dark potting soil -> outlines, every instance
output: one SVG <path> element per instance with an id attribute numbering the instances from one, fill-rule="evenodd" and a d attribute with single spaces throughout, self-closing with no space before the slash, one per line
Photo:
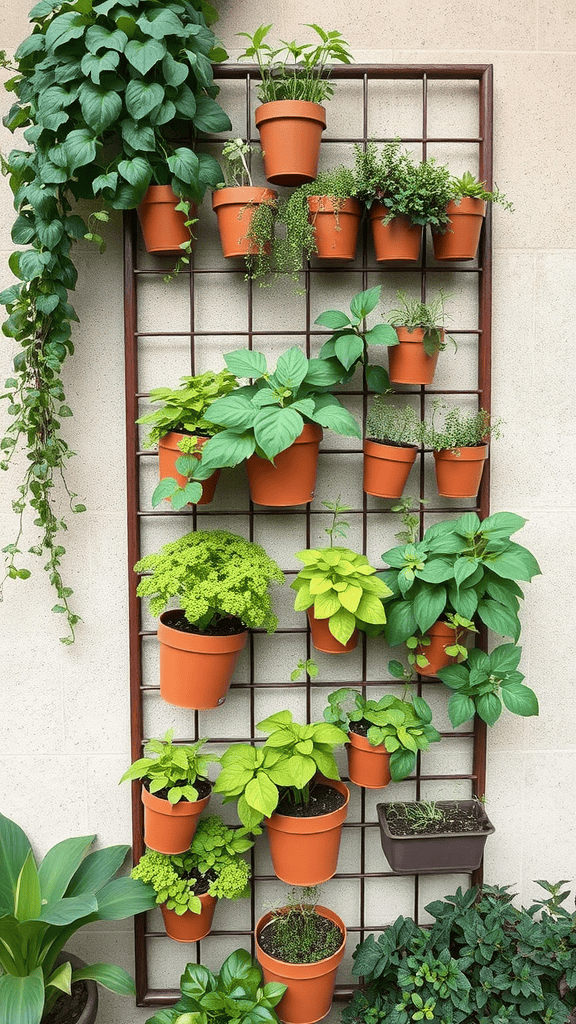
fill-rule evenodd
<path id="1" fill-rule="evenodd" d="M 63 993 L 57 1000 L 54 1006 L 46 1018 L 43 1018 L 42 1024 L 76 1024 L 85 1008 L 88 1000 L 88 986 L 82 981 L 77 981 L 72 984 L 72 994 L 69 996 Z"/>
<path id="2" fill-rule="evenodd" d="M 470 808 L 459 806 L 437 808 L 442 814 L 442 820 L 428 820 L 424 828 L 415 828 L 410 816 L 410 805 L 406 806 L 397 803 L 391 815 L 389 805 L 386 811 L 386 820 L 390 833 L 395 836 L 422 835 L 426 836 L 447 833 L 454 834 L 482 832 L 487 826 L 479 820 L 477 812 L 474 807 Z"/>
<path id="3" fill-rule="evenodd" d="M 372 727 L 372 723 L 371 723 L 364 719 L 358 721 L 354 721 L 349 723 L 349 731 L 361 736 L 366 737 L 369 729 Z"/>
<path id="4" fill-rule="evenodd" d="M 393 447 L 406 448 L 410 449 L 417 447 L 414 445 L 409 443 L 405 443 L 396 441 L 386 438 L 378 438 L 370 437 L 367 439 L 374 443 Z"/>
<path id="5" fill-rule="evenodd" d="M 208 796 L 211 792 L 212 788 L 212 784 L 209 780 L 197 778 L 193 785 L 198 793 L 197 799 L 200 800 Z M 168 789 L 165 788 L 154 793 L 153 795 L 161 799 L 168 800 Z M 149 792 L 149 786 L 145 783 L 145 787 Z"/>
<path id="6" fill-rule="evenodd" d="M 289 963 L 314 963 L 333 955 L 342 945 L 343 936 L 339 928 L 334 922 L 314 913 L 302 913 L 296 910 L 291 910 L 288 921 L 282 919 L 283 915 L 267 923 L 260 933 L 258 940 L 260 946 L 267 954 L 281 961 Z"/>
<path id="7" fill-rule="evenodd" d="M 204 875 L 193 869 L 185 876 L 190 880 L 195 879 L 194 890 L 194 894 L 197 896 L 204 894 L 208 891 L 210 885 L 216 878 L 215 872 L 211 870 Z"/>
<path id="8" fill-rule="evenodd" d="M 309 801 L 307 805 L 293 803 L 288 794 L 283 796 L 278 805 L 276 813 L 293 817 L 314 817 L 330 813 L 338 809 L 345 803 L 346 797 L 336 789 L 318 782 L 310 792 Z"/>
<path id="9" fill-rule="evenodd" d="M 177 630 L 198 635 L 219 636 L 235 635 L 246 631 L 246 626 L 236 617 L 232 616 L 222 617 L 205 628 L 201 630 L 194 624 L 189 622 L 183 614 L 178 610 L 174 610 L 165 614 L 164 621 L 166 625 Z"/>

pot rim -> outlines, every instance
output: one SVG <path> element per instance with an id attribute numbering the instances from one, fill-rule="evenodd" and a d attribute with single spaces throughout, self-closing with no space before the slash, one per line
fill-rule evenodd
<path id="1" fill-rule="evenodd" d="M 269 817 L 263 819 L 267 827 L 275 831 L 294 834 L 315 834 L 330 831 L 344 821 L 347 815 L 350 796 L 350 792 L 347 786 L 340 780 L 332 780 L 319 776 L 315 780 L 335 789 L 345 796 L 345 803 L 333 811 L 326 814 L 308 817 L 302 816 L 296 817 L 275 812 Z M 319 822 L 322 827 L 317 827 Z"/>
<path id="2" fill-rule="evenodd" d="M 363 450 L 364 454 L 374 458 L 378 458 L 385 461 L 408 462 L 413 464 L 419 449 L 417 445 L 405 445 L 399 446 L 369 438 L 365 438 L 363 445 Z"/>
<path id="3" fill-rule="evenodd" d="M 422 344 L 425 333 L 425 328 L 421 327 L 414 328 L 411 332 L 406 326 L 398 326 L 394 328 L 398 336 L 399 344 Z M 445 328 L 439 328 L 441 337 L 440 339 L 442 343 L 445 335 Z M 430 358 L 437 357 L 437 353 L 434 353 Z M 399 337 L 402 332 L 403 337 Z"/>
<path id="4" fill-rule="evenodd" d="M 185 632 L 174 628 L 165 621 L 165 616 L 177 612 L 183 613 L 183 609 L 171 609 L 161 613 L 158 625 L 157 634 L 159 642 L 167 646 L 183 651 L 212 654 L 227 653 L 243 649 L 246 643 L 248 634 L 247 630 L 235 634 L 202 636 L 202 634 Z"/>
<path id="5" fill-rule="evenodd" d="M 378 803 L 376 808 L 381 829 L 392 842 L 400 841 L 437 840 L 448 839 L 452 840 L 459 839 L 467 839 L 471 837 L 484 837 L 494 833 L 495 829 L 483 807 L 475 799 L 457 800 L 435 801 L 436 806 L 448 808 L 456 806 L 463 806 L 467 809 L 478 806 L 479 812 L 478 822 L 489 826 L 478 830 L 457 833 L 451 832 L 429 834 L 421 833 L 411 835 L 395 836 L 389 830 L 386 815 L 386 808 L 392 803 L 405 803 L 409 806 L 418 804 L 418 801 L 389 801 Z"/>
<path id="6" fill-rule="evenodd" d="M 483 217 L 485 215 L 487 203 L 483 200 L 476 198 L 463 196 L 458 203 L 454 199 L 448 203 L 446 209 L 447 213 L 451 216 L 466 215 L 479 216 Z"/>
<path id="7" fill-rule="evenodd" d="M 205 797 L 193 802 L 184 799 L 173 805 L 166 799 L 158 797 L 150 792 L 143 784 L 141 791 L 141 798 L 144 805 L 157 813 L 173 817 L 193 817 L 199 815 L 206 807 L 211 797 L 213 784 L 211 782 L 211 792 Z"/>
<path id="8" fill-rule="evenodd" d="M 310 212 L 318 214 L 325 213 L 331 215 L 344 213 L 360 217 L 362 213 L 362 208 L 360 203 L 354 198 L 348 198 L 334 201 L 333 197 L 325 195 L 317 195 L 307 197 L 307 201 Z M 322 208 L 319 203 L 323 204 Z"/>
<path id="9" fill-rule="evenodd" d="M 347 931 L 344 922 L 334 911 L 321 905 L 317 904 L 315 908 L 319 915 L 332 921 L 340 928 L 342 935 L 342 942 L 339 948 L 329 957 L 310 963 L 299 964 L 291 963 L 274 958 L 263 950 L 258 941 L 260 934 L 265 926 L 271 920 L 273 915 L 271 911 L 266 913 L 257 921 L 254 931 L 256 946 L 257 958 L 261 964 L 276 974 L 292 979 L 306 977 L 310 978 L 317 977 L 330 973 L 336 968 L 343 958 L 347 939 Z"/>
<path id="10" fill-rule="evenodd" d="M 214 191 L 212 195 L 212 203 L 213 209 L 226 205 L 239 205 L 243 206 L 252 203 L 262 203 L 267 201 L 268 199 L 273 200 L 277 199 L 278 195 L 277 191 L 264 186 L 228 186 Z"/>
<path id="11" fill-rule="evenodd" d="M 438 451 L 434 451 L 433 454 L 435 460 L 451 461 L 455 462 L 484 461 L 487 457 L 489 444 L 481 444 L 470 447 L 457 447 L 454 449 L 442 449 Z"/>
<path id="12" fill-rule="evenodd" d="M 140 204 L 141 205 L 153 203 L 176 203 L 180 202 L 181 197 L 177 196 L 170 185 L 158 185 L 150 184 Z M 196 206 L 191 199 L 189 199 L 191 211 L 196 210 Z"/>
<path id="13" fill-rule="evenodd" d="M 321 105 L 310 101 L 285 99 L 266 102 L 256 107 L 255 112 L 255 123 L 258 128 L 263 121 L 285 118 L 290 119 L 302 119 L 316 121 L 322 125 L 322 130 L 326 129 L 326 109 Z"/>

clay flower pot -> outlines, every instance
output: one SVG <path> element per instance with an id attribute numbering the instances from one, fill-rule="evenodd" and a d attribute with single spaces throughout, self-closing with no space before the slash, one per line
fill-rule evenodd
<path id="1" fill-rule="evenodd" d="M 251 498 L 254 503 L 259 505 L 283 507 L 308 503 L 314 499 L 319 445 L 323 435 L 322 428 L 316 424 L 305 424 L 302 432 L 290 446 L 275 456 L 274 463 L 253 454 L 246 463 Z"/>
<path id="2" fill-rule="evenodd" d="M 255 109 L 255 120 L 259 131 L 266 179 L 275 184 L 294 186 L 313 180 L 317 177 L 322 132 L 326 126 L 326 110 L 319 104 L 306 101 L 281 100 L 262 104 Z"/>
<path id="3" fill-rule="evenodd" d="M 256 956 L 261 967 L 265 983 L 276 982 L 287 985 L 287 990 L 275 1009 L 278 1019 L 286 1024 L 314 1024 L 326 1016 L 330 1011 L 338 966 L 343 958 L 346 942 L 346 928 L 340 917 L 330 909 L 317 905 L 315 909 L 323 917 L 335 923 L 342 933 L 342 944 L 338 950 L 328 958 L 313 963 L 295 964 L 279 960 L 266 953 L 259 944 L 259 936 L 272 917 L 272 913 L 267 913 L 257 922 L 255 930 L 256 944 Z"/>
<path id="4" fill-rule="evenodd" d="M 148 848 L 166 854 L 179 854 L 187 851 L 189 847 L 197 827 L 200 815 L 209 803 L 211 794 L 195 802 L 181 800 L 176 804 L 172 804 L 166 799 L 160 798 L 149 792 L 143 785 L 141 793 L 141 798 L 144 805 L 144 842 Z"/>
<path id="5" fill-rule="evenodd" d="M 176 706 L 199 710 L 217 707 L 224 702 L 238 658 L 246 643 L 247 631 L 231 635 L 219 636 L 190 633 L 173 628 L 170 624 L 173 618 L 183 614 L 181 610 L 165 612 L 161 615 L 157 633 L 160 644 L 160 694 L 163 700 Z"/>
<path id="6" fill-rule="evenodd" d="M 455 498 L 475 497 L 478 492 L 485 462 L 488 455 L 488 445 L 478 445 L 471 447 L 462 447 L 454 449 L 447 449 L 433 452 L 435 463 L 437 487 L 439 494 L 446 497 Z"/>
<path id="7" fill-rule="evenodd" d="M 322 781 L 345 796 L 345 804 L 328 814 L 311 817 L 297 817 L 276 813 L 265 820 L 272 862 L 276 876 L 291 885 L 304 886 L 320 884 L 332 877 L 336 873 L 342 826 L 347 814 L 350 793 L 343 782 L 324 779 Z"/>
<path id="8" fill-rule="evenodd" d="M 361 787 L 369 789 L 380 789 L 386 787 L 389 783 L 391 778 L 389 768 L 390 755 L 386 750 L 383 744 L 376 746 L 371 745 L 367 738 L 351 731 L 349 735 L 349 741 L 347 745 L 348 763 L 348 772 L 350 781 Z"/>
<path id="9" fill-rule="evenodd" d="M 263 204 L 273 205 L 278 196 L 276 191 L 261 187 L 228 187 L 213 192 L 212 205 L 217 215 L 222 251 L 225 258 L 241 257 L 256 252 L 258 247 L 251 243 L 247 237 L 252 217 L 257 206 Z"/>
<path id="10" fill-rule="evenodd" d="M 417 673 L 429 676 L 436 675 L 439 670 L 456 662 L 458 657 L 446 654 L 446 648 L 455 645 L 455 631 L 442 621 L 438 621 L 426 631 L 425 635 L 431 639 L 431 643 L 425 646 L 420 644 L 416 649 L 416 654 L 425 656 L 429 665 L 420 668 L 416 663 L 413 667 Z M 462 633 L 468 632 L 466 630 L 458 630 Z"/>
<path id="11" fill-rule="evenodd" d="M 181 244 L 189 242 L 191 238 L 190 232 L 185 223 L 187 219 L 194 219 L 196 215 L 196 208 L 194 204 L 190 204 L 190 218 L 184 212 L 175 210 L 180 201 L 169 185 L 150 185 L 137 211 L 143 238 L 148 253 L 170 256 L 182 256 Z"/>
<path id="12" fill-rule="evenodd" d="M 217 898 L 205 893 L 198 897 L 202 905 L 202 911 L 198 914 L 188 910 L 182 915 L 178 915 L 174 910 L 170 910 L 162 903 L 161 910 L 167 935 L 175 941 L 182 943 L 188 943 L 198 941 L 208 935 L 211 929 Z"/>
<path id="13" fill-rule="evenodd" d="M 432 383 L 438 357 L 438 351 L 431 356 L 426 353 L 423 342 L 425 332 L 423 328 L 415 328 L 412 332 L 404 327 L 395 327 L 398 336 L 399 344 L 390 346 L 388 350 L 390 380 L 395 383 L 427 385 Z M 441 342 L 444 338 L 444 331 L 441 331 Z"/>
<path id="14" fill-rule="evenodd" d="M 324 653 L 335 654 L 341 654 L 349 652 L 356 648 L 358 641 L 358 631 L 356 628 L 345 646 L 337 640 L 332 634 L 329 629 L 329 619 L 318 619 L 314 614 L 313 605 L 307 611 L 312 637 L 313 646 Z"/>
<path id="15" fill-rule="evenodd" d="M 325 196 L 312 196 L 307 199 L 309 210 L 308 220 L 313 226 L 318 258 L 329 260 L 355 260 L 357 239 L 362 209 L 360 203 L 356 199 L 334 200 Z"/>
<path id="16" fill-rule="evenodd" d="M 159 465 L 159 480 L 170 477 L 175 479 L 179 487 L 184 487 L 189 480 L 178 472 L 175 467 L 176 462 L 183 454 L 178 445 L 183 438 L 189 436 L 173 431 L 161 437 L 158 443 Z M 202 505 L 210 503 L 213 499 L 217 482 L 221 471 L 217 469 L 208 479 L 202 482 L 202 495 L 197 504 Z M 198 435 L 197 440 L 199 446 L 203 446 L 209 438 Z M 198 454 L 193 456 L 199 460 L 202 455 Z"/>
<path id="17" fill-rule="evenodd" d="M 476 257 L 486 206 L 486 201 L 469 197 L 464 197 L 457 203 L 453 201 L 448 204 L 447 209 L 449 220 L 446 232 L 442 234 L 433 232 L 433 240 L 434 258 L 438 261 L 463 260 L 470 260 Z"/>
<path id="18" fill-rule="evenodd" d="M 384 498 L 400 498 L 404 489 L 418 450 L 416 446 L 399 446 L 369 439 L 365 439 L 363 448 L 364 454 L 364 465 L 363 488 L 365 493 Z"/>
<path id="19" fill-rule="evenodd" d="M 474 809 L 477 816 L 478 825 L 477 830 L 465 833 L 446 833 L 427 835 L 420 832 L 406 836 L 395 836 L 390 833 L 386 817 L 387 803 L 376 804 L 380 827 L 382 848 L 393 871 L 398 874 L 426 874 L 468 872 L 475 870 L 480 866 L 487 837 L 495 831 L 484 809 L 476 800 L 466 801 L 437 801 L 437 807 L 453 807 L 455 803 L 467 810 Z"/>
<path id="20" fill-rule="evenodd" d="M 376 262 L 399 261 L 415 261 L 419 259 L 423 229 L 422 226 L 413 224 L 408 217 L 402 215 L 394 217 L 388 224 L 384 224 L 383 220 L 388 214 L 388 209 L 379 203 L 373 203 L 369 212 L 376 258 Z"/>

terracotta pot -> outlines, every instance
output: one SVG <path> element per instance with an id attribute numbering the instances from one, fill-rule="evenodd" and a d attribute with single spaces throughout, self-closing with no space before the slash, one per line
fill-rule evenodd
<path id="1" fill-rule="evenodd" d="M 380 789 L 386 787 L 389 783 L 391 778 L 389 768 L 390 755 L 385 749 L 384 745 L 372 746 L 366 737 L 353 732 L 349 732 L 349 741 L 347 745 L 348 761 L 348 770 L 350 781 L 361 787 L 369 789 Z"/>
<path id="2" fill-rule="evenodd" d="M 366 439 L 363 446 L 364 456 L 364 466 L 363 489 L 365 493 L 384 498 L 396 498 L 401 497 L 418 450 L 416 446 L 403 447 L 387 444 L 383 442 Z"/>
<path id="3" fill-rule="evenodd" d="M 64 1018 L 70 1021 L 70 1024 L 95 1024 L 98 1012 L 98 987 L 96 982 L 92 980 L 84 980 L 80 982 L 72 983 L 85 986 L 87 990 L 87 1000 L 85 1005 L 79 1016 L 73 1017 L 71 1016 Z M 73 971 L 87 967 L 87 963 L 67 950 L 63 950 L 57 957 L 55 961 L 55 967 L 61 966 L 63 963 L 70 962 Z M 64 1000 L 69 998 L 65 995 L 59 992 L 58 997 Z M 71 1014 L 71 1008 L 67 1012 Z"/>
<path id="4" fill-rule="evenodd" d="M 456 641 L 455 631 L 442 621 L 438 621 L 426 631 L 425 635 L 431 638 L 431 642 L 428 646 L 420 645 L 416 648 L 416 654 L 425 656 L 428 661 L 428 665 L 424 667 L 414 666 L 415 671 L 420 674 L 429 676 L 436 675 L 439 670 L 456 662 L 458 657 L 446 654 L 445 648 L 453 646 Z M 458 630 L 460 635 L 465 634 L 467 630 Z"/>
<path id="5" fill-rule="evenodd" d="M 255 109 L 255 120 L 259 131 L 266 179 L 275 184 L 294 186 L 313 180 L 317 177 L 322 132 L 326 126 L 326 111 L 321 105 L 305 101 L 283 100 L 262 104 Z"/>
<path id="6" fill-rule="evenodd" d="M 260 505 L 282 507 L 309 503 L 314 498 L 319 444 L 323 436 L 322 428 L 316 424 L 305 424 L 302 432 L 290 446 L 276 456 L 273 463 L 254 454 L 246 462 L 251 498 L 254 503 Z"/>
<path id="7" fill-rule="evenodd" d="M 479 445 L 471 447 L 461 447 L 453 450 L 449 449 L 433 452 L 435 463 L 437 488 L 440 495 L 452 498 L 475 497 L 478 492 L 485 462 L 488 455 L 488 445 Z"/>
<path id="8" fill-rule="evenodd" d="M 173 477 L 180 487 L 184 487 L 189 480 L 175 469 L 175 462 L 184 454 L 178 447 L 180 441 L 185 437 L 190 436 L 176 432 L 170 432 L 159 439 L 158 445 L 159 463 L 159 479 L 161 480 L 167 477 Z M 221 471 L 217 469 L 208 479 L 202 482 L 202 495 L 197 504 L 202 505 L 210 503 L 213 499 L 218 479 Z M 198 435 L 197 442 L 201 448 L 210 438 Z M 199 460 L 202 455 L 198 454 L 193 456 Z"/>
<path id="9" fill-rule="evenodd" d="M 336 810 L 324 815 L 309 817 L 295 817 L 275 813 L 265 821 L 273 866 L 276 876 L 291 885 L 305 886 L 320 884 L 332 877 L 336 871 L 342 826 L 348 812 L 349 791 L 343 782 L 323 779 L 317 779 L 337 790 L 345 796 L 345 803 Z"/>
<path id="10" fill-rule="evenodd" d="M 271 206 L 277 198 L 277 192 L 266 188 L 251 187 L 231 187 L 218 190 L 212 194 L 212 207 L 216 211 L 223 254 L 226 258 L 240 257 L 257 252 L 259 247 L 250 242 L 247 237 L 252 217 L 257 206 L 265 203 Z"/>
<path id="11" fill-rule="evenodd" d="M 335 654 L 340 654 L 350 652 L 356 648 L 358 641 L 358 631 L 356 628 L 345 646 L 339 642 L 331 633 L 329 627 L 329 619 L 318 619 L 314 614 L 313 605 L 307 611 L 312 637 L 313 646 L 324 653 Z"/>
<path id="12" fill-rule="evenodd" d="M 395 383 L 402 383 L 423 385 L 432 384 L 438 357 L 438 351 L 431 356 L 425 352 L 423 341 L 425 332 L 423 328 L 417 328 L 410 332 L 404 327 L 395 328 L 400 344 L 391 346 L 388 350 L 390 380 Z M 441 331 L 441 340 L 444 340 L 444 331 Z"/>
<path id="13" fill-rule="evenodd" d="M 473 808 L 477 815 L 478 827 L 476 831 L 465 833 L 446 833 L 433 835 L 417 834 L 406 836 L 394 836 L 390 833 L 386 817 L 387 803 L 376 804 L 380 827 L 382 848 L 394 872 L 400 874 L 430 874 L 474 871 L 480 866 L 487 837 L 495 831 L 484 809 L 477 801 L 471 800 L 465 801 L 436 801 L 438 807 L 449 807 L 458 804 L 468 810 Z"/>
<path id="14" fill-rule="evenodd" d="M 177 915 L 174 910 L 170 910 L 162 903 L 161 910 L 167 935 L 174 940 L 181 943 L 188 943 L 198 941 L 208 935 L 211 929 L 217 898 L 206 893 L 199 896 L 202 907 L 200 914 L 188 910 L 182 915 Z"/>
<path id="15" fill-rule="evenodd" d="M 329 260 L 355 260 L 357 239 L 362 209 L 361 204 L 355 199 L 335 200 L 325 196 L 312 196 L 307 199 L 309 210 L 308 220 L 313 226 L 318 258 Z"/>
<path id="16" fill-rule="evenodd" d="M 458 204 L 451 201 L 446 208 L 450 218 L 446 232 L 443 234 L 432 232 L 433 241 L 434 258 L 439 261 L 460 260 L 470 260 L 476 257 L 486 206 L 485 201 L 468 197 L 463 197 Z"/>
<path id="17" fill-rule="evenodd" d="M 170 256 L 174 255 L 178 256 L 182 255 L 181 244 L 190 241 L 191 236 L 185 221 L 196 217 L 196 205 L 190 204 L 190 218 L 184 212 L 175 210 L 180 201 L 169 185 L 150 185 L 137 211 L 143 238 L 148 253 Z"/>
<path id="18" fill-rule="evenodd" d="M 256 942 L 256 956 L 261 967 L 265 983 L 276 982 L 287 985 L 287 990 L 275 1009 L 278 1019 L 286 1024 L 314 1024 L 326 1016 L 330 1011 L 334 989 L 337 969 L 343 957 L 346 943 L 346 928 L 340 917 L 329 909 L 317 904 L 316 910 L 321 916 L 335 923 L 343 933 L 342 945 L 332 956 L 310 964 L 294 964 L 278 960 L 266 953 L 259 944 L 259 936 L 272 917 L 272 913 L 267 913 L 257 922 L 255 930 Z"/>
<path id="19" fill-rule="evenodd" d="M 189 847 L 197 827 L 200 815 L 210 801 L 211 792 L 206 797 L 194 802 L 182 800 L 173 805 L 166 799 L 160 798 L 149 792 L 143 785 L 141 793 L 141 798 L 144 805 L 144 842 L 148 848 L 166 854 L 179 854 L 187 851 Z"/>
<path id="20" fill-rule="evenodd" d="M 389 224 L 384 224 L 383 220 L 388 214 L 388 209 L 379 203 L 373 203 L 369 212 L 376 257 L 376 262 L 397 261 L 415 261 L 419 259 L 423 229 L 421 225 L 414 225 L 409 218 L 403 215 L 394 217 Z"/>
<path id="21" fill-rule="evenodd" d="M 161 615 L 157 633 L 160 644 L 160 694 L 163 700 L 176 706 L 199 710 L 217 707 L 224 702 L 236 664 L 247 639 L 247 632 L 224 636 L 213 636 L 190 633 L 175 629 L 170 625 L 171 617 L 182 614 L 181 610 L 165 612 Z"/>

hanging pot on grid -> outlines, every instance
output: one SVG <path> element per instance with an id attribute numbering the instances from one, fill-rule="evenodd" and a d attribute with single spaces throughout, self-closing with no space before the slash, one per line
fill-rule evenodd
<path id="1" fill-rule="evenodd" d="M 283 507 L 306 504 L 313 500 L 315 492 L 319 446 L 323 436 L 322 428 L 316 424 L 309 423 L 304 425 L 302 432 L 290 446 L 276 455 L 273 462 L 254 454 L 247 459 L 246 464 L 251 499 L 256 505 Z"/>
<path id="2" fill-rule="evenodd" d="M 415 461 L 418 450 L 417 445 L 400 444 L 366 438 L 363 447 L 364 456 L 363 481 L 363 489 L 365 493 L 384 498 L 397 498 L 401 497 L 407 482 L 410 471 Z"/>
<path id="3" fill-rule="evenodd" d="M 212 205 L 217 215 L 222 251 L 225 258 L 235 258 L 257 253 L 258 246 L 250 242 L 248 235 L 252 219 L 258 206 L 264 204 L 274 207 L 278 196 L 277 192 L 263 187 L 246 186 L 227 187 L 214 191 L 212 198 Z M 268 252 L 270 247 L 267 242 L 265 247 Z"/>
<path id="4" fill-rule="evenodd" d="M 259 132 L 263 153 L 264 173 L 267 180 L 275 184 L 295 186 L 314 180 L 317 176 L 322 133 L 326 127 L 326 111 L 320 104 L 299 100 L 278 100 L 259 105 L 255 111 L 255 119 Z"/>
<path id="5" fill-rule="evenodd" d="M 176 462 L 183 454 L 179 447 L 179 443 L 186 437 L 191 435 L 172 431 L 159 438 L 158 444 L 159 464 L 159 477 L 160 481 L 169 477 L 174 478 L 179 488 L 185 487 L 189 479 L 177 471 Z M 217 470 L 207 479 L 202 481 L 202 495 L 196 504 L 204 505 L 212 502 L 221 470 Z M 196 435 L 198 454 L 194 453 L 192 457 L 201 460 L 201 447 L 209 440 L 208 436 Z"/>
<path id="6" fill-rule="evenodd" d="M 207 936 L 211 929 L 217 898 L 212 896 L 207 893 L 203 893 L 198 897 L 202 906 L 199 914 L 187 909 L 184 914 L 179 915 L 173 910 L 168 909 L 164 903 L 160 906 L 167 935 L 175 941 L 182 943 L 189 943 L 199 941 Z"/>
<path id="7" fill-rule="evenodd" d="M 475 497 L 478 493 L 485 463 L 488 456 L 488 444 L 480 444 L 469 447 L 459 447 L 452 449 L 444 449 L 433 452 L 435 464 L 437 486 L 439 495 L 451 498 L 464 498 Z"/>
<path id="8" fill-rule="evenodd" d="M 180 854 L 188 850 L 198 824 L 200 815 L 210 802 L 211 788 L 209 783 L 209 791 L 207 795 L 193 802 L 182 799 L 175 804 L 150 792 L 145 785 L 142 786 L 141 797 L 144 808 L 144 842 L 148 848 L 166 854 Z"/>
<path id="9" fill-rule="evenodd" d="M 217 707 L 224 702 L 237 662 L 246 643 L 248 633 L 239 622 L 239 631 L 225 635 L 217 635 L 186 631 L 176 628 L 175 624 L 184 614 L 181 608 L 161 613 L 157 634 L 160 645 L 160 696 L 168 703 L 181 707 L 197 710 L 203 710 Z"/>
<path id="10" fill-rule="evenodd" d="M 451 201 L 446 208 L 449 218 L 445 233 L 432 232 L 434 256 L 435 260 L 443 261 L 471 260 L 476 258 L 486 207 L 486 201 L 469 197 L 462 197 L 458 202 Z"/>
<path id="11" fill-rule="evenodd" d="M 355 259 L 358 232 L 362 211 L 360 203 L 354 199 L 338 199 L 327 196 L 310 196 L 307 200 L 309 210 L 308 219 L 313 226 L 317 255 L 319 259 L 351 261 Z"/>
<path id="12" fill-rule="evenodd" d="M 337 809 L 321 815 L 307 816 L 296 816 L 275 812 L 265 821 L 273 867 L 277 877 L 291 885 L 304 886 L 321 884 L 333 876 L 336 871 L 343 823 L 347 815 L 350 793 L 345 783 L 317 776 L 316 781 L 342 794 L 344 800 Z"/>
<path id="13" fill-rule="evenodd" d="M 175 209 L 181 200 L 173 191 L 170 185 L 150 185 L 137 209 L 138 217 L 146 250 L 152 254 L 168 256 L 182 256 L 182 244 L 195 240 L 186 224 L 186 220 L 195 220 L 197 211 L 195 205 L 190 202 L 190 214 Z"/>
<path id="14" fill-rule="evenodd" d="M 419 259 L 423 232 L 422 226 L 415 224 L 405 215 L 396 215 L 388 224 L 384 222 L 390 211 L 384 206 L 376 201 L 370 208 L 369 214 L 375 251 L 376 262 L 396 261 L 405 262 L 414 262 Z"/>

